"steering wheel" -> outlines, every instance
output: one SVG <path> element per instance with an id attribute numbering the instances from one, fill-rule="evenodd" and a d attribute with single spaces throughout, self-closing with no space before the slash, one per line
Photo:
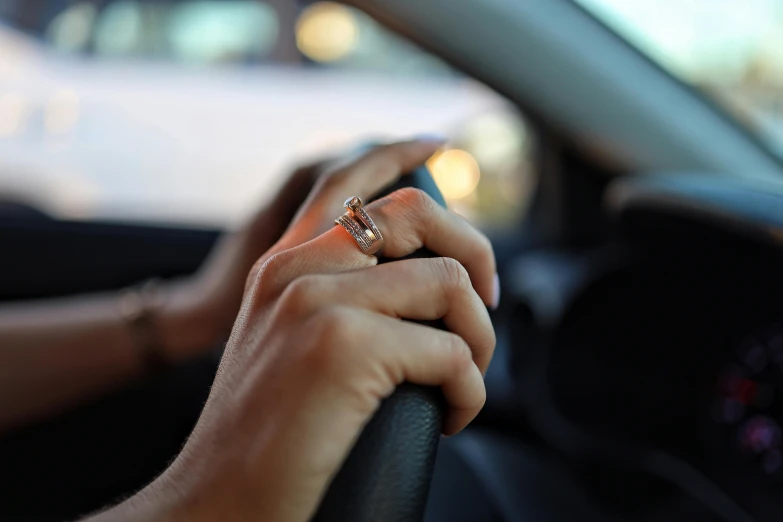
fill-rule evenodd
<path id="1" fill-rule="evenodd" d="M 388 398 L 383 401 L 379 409 L 364 429 L 327 491 L 312 522 L 421 522 L 424 515 L 442 424 L 444 402 L 439 388 L 427 387 L 404 383 Z M 425 166 L 421 166 L 381 194 L 379 198 L 403 187 L 415 187 L 425 191 L 436 201 L 445 207 L 445 200 Z M 420 250 L 406 258 L 434 257 L 431 252 Z M 439 328 L 445 328 L 439 320 L 424 323 Z M 380 263 L 394 260 L 379 259 Z"/>

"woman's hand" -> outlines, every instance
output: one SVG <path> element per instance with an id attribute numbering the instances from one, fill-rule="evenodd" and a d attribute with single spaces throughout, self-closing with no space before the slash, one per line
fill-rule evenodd
<path id="1" fill-rule="evenodd" d="M 248 272 L 253 265 L 287 230 L 284 244 L 289 247 L 309 241 L 330 227 L 341 208 L 342 194 L 356 194 L 369 198 L 397 180 L 400 175 L 421 164 L 443 144 L 442 140 L 429 139 L 411 141 L 377 148 L 361 160 L 340 167 L 339 160 L 322 161 L 296 170 L 268 205 L 259 210 L 238 232 L 228 234 L 222 238 L 202 268 L 191 278 L 168 286 L 163 307 L 160 312 L 162 342 L 168 358 L 174 361 L 186 358 L 212 347 L 228 334 L 239 309 Z"/>
<path id="2" fill-rule="evenodd" d="M 442 387 L 450 408 L 444 428 L 446 434 L 458 433 L 478 412 L 486 399 L 482 375 L 489 363 L 496 342 L 486 307 L 494 302 L 494 258 L 487 239 L 460 218 L 442 209 L 422 192 L 406 189 L 366 207 L 386 237 L 385 255 L 398 258 L 423 247 L 448 257 L 403 261 L 374 267 L 376 258 L 362 254 L 350 236 L 338 226 L 307 244 L 279 251 L 257 267 L 201 421 L 169 476 L 195 500 L 184 507 L 188 519 L 247 519 L 291 522 L 308 520 L 358 434 L 384 397 L 403 381 Z M 403 321 L 399 318 L 430 320 L 443 318 L 450 333 Z"/>
<path id="3" fill-rule="evenodd" d="M 202 416 L 179 457 L 157 481 L 125 504 L 104 514 L 100 520 L 148 519 L 153 520 L 255 520 L 271 522 L 305 522 L 313 515 L 327 486 L 380 402 L 404 381 L 442 387 L 448 406 L 443 433 L 456 434 L 477 415 L 485 400 L 483 377 L 495 348 L 495 336 L 486 307 L 495 304 L 497 297 L 494 256 L 488 239 L 461 218 L 437 205 L 429 196 L 415 189 L 404 189 L 365 207 L 385 236 L 384 256 L 398 258 L 424 247 L 443 257 L 400 261 L 377 266 L 377 258 L 363 254 L 350 235 L 338 225 L 304 244 L 296 244 L 312 230 L 305 211 L 270 253 L 259 260 L 249 277 L 241 308 Z M 367 179 L 382 171 L 393 177 L 405 163 L 407 147 L 398 145 L 366 156 L 349 169 L 374 165 Z M 330 190 L 330 183 L 323 183 L 309 200 L 310 210 L 330 206 L 331 199 L 355 194 Z M 443 320 L 450 331 L 438 330 L 400 319 Z"/>

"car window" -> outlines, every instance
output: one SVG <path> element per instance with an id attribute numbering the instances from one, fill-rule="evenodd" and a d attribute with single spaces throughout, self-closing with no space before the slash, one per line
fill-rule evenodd
<path id="1" fill-rule="evenodd" d="M 679 78 L 703 91 L 735 116 L 743 124 L 768 144 L 772 150 L 783 156 L 783 0 L 668 0 L 575 0 L 638 48 Z"/>
<path id="2" fill-rule="evenodd" d="M 388 31 L 357 10 L 331 2 L 300 3 L 292 0 L 174 1 L 119 1 L 100 2 L 43 2 L 48 8 L 26 9 L 22 1 L 0 11 L 4 17 L 0 31 L 0 151 L 0 188 L 4 196 L 27 201 L 57 216 L 88 219 L 124 219 L 219 224 L 236 222 L 257 206 L 295 165 L 365 140 L 385 140 L 425 133 L 440 133 L 452 138 L 450 147 L 429 163 L 452 207 L 488 227 L 513 226 L 525 208 L 535 180 L 528 154 L 534 139 L 530 127 L 505 99 Z"/>

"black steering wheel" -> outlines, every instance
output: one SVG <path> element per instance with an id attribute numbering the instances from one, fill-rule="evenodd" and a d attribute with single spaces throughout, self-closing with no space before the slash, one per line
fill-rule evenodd
<path id="1" fill-rule="evenodd" d="M 383 403 L 363 431 L 342 467 L 330 485 L 313 520 L 315 522 L 421 522 L 424 515 L 442 424 L 444 402 L 439 388 L 426 387 L 404 383 Z M 445 207 L 445 201 L 425 166 L 421 166 L 377 197 L 382 197 L 403 187 L 415 187 L 425 191 L 436 201 Z M 421 249 L 407 258 L 433 257 L 432 253 Z M 440 328 L 444 328 L 440 321 L 425 323 Z M 395 260 L 380 259 L 381 263 Z"/>

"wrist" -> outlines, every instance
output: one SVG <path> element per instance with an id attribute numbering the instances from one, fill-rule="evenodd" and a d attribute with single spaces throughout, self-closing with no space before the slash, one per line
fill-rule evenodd
<path id="1" fill-rule="evenodd" d="M 161 304 L 157 311 L 156 322 L 158 328 L 163 355 L 168 362 L 175 363 L 207 350 L 220 342 L 223 331 L 207 303 L 198 298 L 198 294 L 190 280 L 168 282 L 162 289 Z"/>
<path id="2" fill-rule="evenodd" d="M 146 371 L 156 371 L 166 366 L 167 362 L 163 348 L 159 325 L 159 310 L 161 306 L 161 299 L 160 282 L 154 278 L 142 284 L 124 290 L 120 293 L 119 304 L 119 312 L 128 330 L 140 365 Z"/>
<path id="3" fill-rule="evenodd" d="M 247 490 L 235 481 L 236 474 L 243 469 L 245 458 L 227 448 L 221 448 L 219 459 L 217 452 L 202 446 L 198 441 L 198 425 L 180 454 L 156 481 L 155 492 L 169 499 L 168 506 L 164 511 L 167 515 L 166 520 L 186 520 L 190 522 L 204 522 L 218 520 L 225 522 L 247 520 L 247 515 L 243 516 L 238 510 L 245 505 L 241 493 Z M 251 509 L 260 517 L 263 513 Z M 259 493 L 256 488 L 252 488 L 253 493 Z M 250 498 L 257 499 L 256 494 Z M 261 521 L 267 518 L 256 518 Z"/>

